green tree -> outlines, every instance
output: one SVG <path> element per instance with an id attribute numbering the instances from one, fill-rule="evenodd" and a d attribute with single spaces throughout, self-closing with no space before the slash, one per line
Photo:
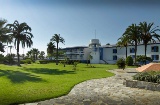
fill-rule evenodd
<path id="1" fill-rule="evenodd" d="M 28 58 L 32 58 L 32 54 L 31 50 L 26 53 L 27 57 Z"/>
<path id="2" fill-rule="evenodd" d="M 34 61 L 38 59 L 38 54 L 39 56 L 40 52 L 38 49 L 34 48 L 32 48 L 31 51 L 32 55 L 34 59 Z"/>
<path id="3" fill-rule="evenodd" d="M 116 43 L 117 47 L 122 47 L 120 48 L 125 47 L 126 49 L 126 59 L 127 57 L 127 49 L 129 41 L 128 36 L 125 34 L 123 34 L 118 40 L 117 45 Z"/>
<path id="4" fill-rule="evenodd" d="M 47 54 L 49 57 L 53 57 L 54 53 L 55 48 L 56 50 L 56 45 L 55 47 L 54 43 L 50 42 L 47 44 Z"/>
<path id="5" fill-rule="evenodd" d="M 56 42 L 57 46 L 56 44 L 56 65 L 58 65 L 58 46 L 60 42 L 64 44 L 65 42 L 64 38 L 59 35 L 61 34 L 54 34 L 54 36 L 51 36 L 53 37 L 49 40 L 52 42 Z"/>
<path id="6" fill-rule="evenodd" d="M 145 56 L 146 58 L 147 44 L 152 41 L 154 43 L 156 43 L 155 39 L 158 39 L 160 42 L 160 35 L 159 35 L 155 32 L 160 31 L 160 29 L 158 29 L 158 26 L 153 28 L 152 28 L 154 24 L 155 23 L 151 23 L 147 24 L 147 22 L 140 22 L 139 26 L 140 28 L 141 41 L 142 41 L 145 47 Z M 146 65 L 146 60 L 145 63 Z"/>
<path id="7" fill-rule="evenodd" d="M 45 52 L 43 51 L 41 51 L 39 55 L 40 60 L 41 59 L 44 59 Z"/>
<path id="8" fill-rule="evenodd" d="M 16 46 L 18 60 L 18 64 L 16 65 L 20 66 L 19 49 L 20 44 L 21 42 L 22 48 L 25 48 L 25 46 L 30 47 L 33 45 L 33 41 L 32 40 L 33 36 L 31 32 L 31 27 L 28 26 L 27 23 L 23 22 L 25 23 L 20 23 L 19 25 L 19 23 L 16 19 L 13 24 L 7 24 L 7 28 L 8 26 L 10 30 L 11 31 L 9 35 L 11 35 L 12 39 L 13 37 L 15 48 Z"/>
<path id="9" fill-rule="evenodd" d="M 139 26 L 135 25 L 137 24 L 133 24 L 127 28 L 123 35 L 126 35 L 128 37 L 129 43 L 135 46 L 135 64 L 136 62 L 137 48 L 138 43 L 140 43 L 140 37 Z"/>
<path id="10" fill-rule="evenodd" d="M 0 22 L 0 51 L 3 52 L 4 52 L 4 45 L 1 43 L 7 43 L 7 44 L 12 42 L 12 40 L 10 36 L 6 34 L 10 32 L 10 30 L 9 29 L 5 27 L 5 25 L 7 21 L 3 19 L 1 19 Z"/>

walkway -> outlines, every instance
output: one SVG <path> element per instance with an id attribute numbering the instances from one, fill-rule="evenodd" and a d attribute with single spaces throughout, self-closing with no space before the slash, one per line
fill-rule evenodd
<path id="1" fill-rule="evenodd" d="M 132 79 L 131 75 L 132 76 L 137 73 L 136 72 L 135 69 L 131 68 L 133 69 L 119 70 L 121 69 L 111 70 L 110 71 L 116 74 L 115 76 L 107 78 L 97 79 L 89 80 L 81 83 L 75 86 L 68 95 L 57 98 L 52 99 L 44 101 L 34 103 L 22 104 L 23 105 L 160 105 L 160 92 L 134 88 L 126 87 L 123 85 L 123 81 L 126 79 Z"/>

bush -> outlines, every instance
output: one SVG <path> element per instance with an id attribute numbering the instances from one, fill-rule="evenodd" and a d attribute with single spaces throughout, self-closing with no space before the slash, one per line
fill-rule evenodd
<path id="1" fill-rule="evenodd" d="M 39 60 L 39 63 L 42 64 L 47 64 L 48 62 L 48 60 Z"/>
<path id="2" fill-rule="evenodd" d="M 140 64 L 145 64 L 145 60 L 146 62 L 150 62 L 154 61 L 150 58 L 152 57 L 145 57 L 144 55 L 141 55 L 137 56 L 137 62 L 142 63 Z"/>
<path id="3" fill-rule="evenodd" d="M 32 60 L 30 59 L 26 59 L 26 63 L 29 64 L 33 63 L 32 62 Z"/>
<path id="4" fill-rule="evenodd" d="M 150 71 L 152 72 L 140 72 L 133 76 L 133 79 L 141 81 L 151 82 L 156 83 L 160 83 L 160 72 Z"/>
<path id="5" fill-rule="evenodd" d="M 7 64 L 13 64 L 14 62 L 12 55 L 13 56 L 12 54 L 7 54 L 4 58 L 4 63 Z"/>
<path id="6" fill-rule="evenodd" d="M 4 55 L 0 54 L 0 64 L 3 64 L 4 60 Z"/>
<path id="7" fill-rule="evenodd" d="M 118 59 L 116 63 L 119 69 L 123 69 L 124 71 L 125 67 L 125 60 L 123 58 L 119 58 L 121 59 Z"/>
<path id="8" fill-rule="evenodd" d="M 130 56 L 129 55 L 126 59 L 126 65 L 128 66 L 132 66 L 133 64 L 133 58 Z"/>
<path id="9" fill-rule="evenodd" d="M 22 60 L 21 59 L 20 64 L 31 64 L 32 62 L 32 60 L 31 59 L 25 59 L 27 60 Z"/>

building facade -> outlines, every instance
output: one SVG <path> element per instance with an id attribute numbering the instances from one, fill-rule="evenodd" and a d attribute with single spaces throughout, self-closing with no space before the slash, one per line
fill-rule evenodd
<path id="1" fill-rule="evenodd" d="M 92 58 L 90 61 L 92 63 L 97 63 L 95 64 L 104 63 L 115 64 L 118 59 L 121 58 L 126 58 L 126 48 L 124 47 L 118 47 L 115 45 L 107 45 L 101 46 L 101 42 L 100 44 L 99 39 L 91 39 L 88 46 L 80 46 L 70 47 L 64 48 L 66 57 L 70 59 L 71 60 L 80 60 L 82 62 L 87 62 L 88 59 L 89 61 L 89 57 L 91 54 Z M 147 53 L 146 51 L 147 56 L 152 58 L 154 62 L 159 62 L 160 50 L 159 51 L 160 46 L 160 42 L 158 41 L 155 43 L 151 43 L 147 45 Z M 132 56 L 130 57 L 134 58 L 135 50 L 133 45 L 129 45 L 127 48 L 127 56 Z M 140 55 L 144 55 L 145 51 L 144 49 L 144 45 L 143 44 L 139 44 L 137 47 L 137 56 Z"/>

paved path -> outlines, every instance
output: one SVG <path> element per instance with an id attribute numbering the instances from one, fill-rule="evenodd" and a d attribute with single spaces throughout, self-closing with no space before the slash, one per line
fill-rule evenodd
<path id="1" fill-rule="evenodd" d="M 160 92 L 147 90 L 134 88 L 126 87 L 123 85 L 123 81 L 126 79 L 132 79 L 131 75 L 132 76 L 137 73 L 136 72 L 135 69 L 130 69 L 122 70 L 119 69 L 115 70 L 109 70 L 117 75 L 107 78 L 97 79 L 89 80 L 76 85 L 71 91 L 68 95 L 57 98 L 52 99 L 44 101 L 34 103 L 22 104 L 23 105 L 160 105 Z"/>

